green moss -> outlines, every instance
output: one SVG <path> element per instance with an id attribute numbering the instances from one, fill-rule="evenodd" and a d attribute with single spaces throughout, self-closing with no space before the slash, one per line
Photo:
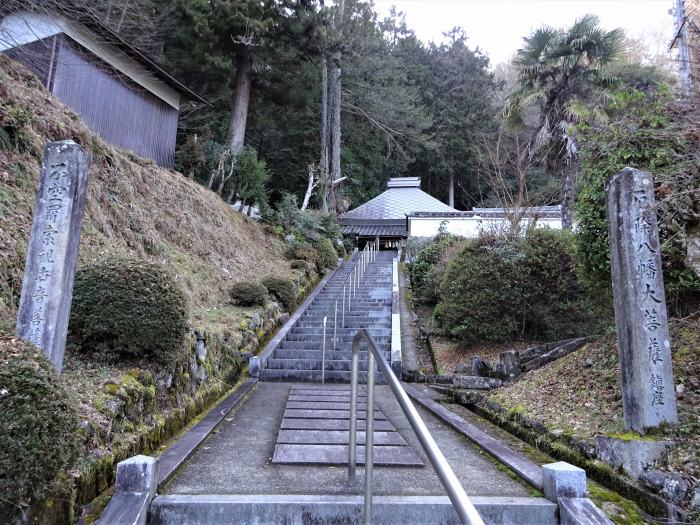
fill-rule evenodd
<path id="1" fill-rule="evenodd" d="M 657 441 L 654 437 L 642 435 L 636 432 L 632 431 L 629 431 L 621 433 L 616 433 L 608 434 L 608 437 L 624 441 Z"/>
<path id="2" fill-rule="evenodd" d="M 639 508 L 635 503 L 604 487 L 595 482 L 589 481 L 587 487 L 590 498 L 595 502 L 597 506 L 606 510 L 609 518 L 617 525 L 644 525 L 649 522 L 643 516 Z M 612 511 L 620 508 L 620 512 L 614 512 Z M 611 502 L 614 506 L 604 505 Z"/>
<path id="3" fill-rule="evenodd" d="M 509 409 L 507 413 L 509 417 L 512 417 L 518 414 L 524 414 L 526 409 L 524 405 L 520 404 Z"/>

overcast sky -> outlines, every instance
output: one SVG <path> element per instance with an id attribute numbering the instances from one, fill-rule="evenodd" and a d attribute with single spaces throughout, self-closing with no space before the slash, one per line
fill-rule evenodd
<path id="1" fill-rule="evenodd" d="M 470 48 L 479 47 L 489 55 L 493 64 L 508 60 L 521 45 L 523 37 L 528 35 L 533 29 L 545 24 L 556 27 L 569 26 L 576 18 L 588 13 L 597 14 L 606 30 L 621 27 L 631 36 L 636 38 L 643 37 L 662 52 L 672 38 L 673 26 L 672 18 L 669 12 L 673 4 L 673 0 L 375 0 L 377 12 L 381 15 L 387 14 L 393 5 L 406 14 L 407 25 L 425 42 L 440 42 L 444 32 L 455 26 L 462 26 L 469 37 Z"/>

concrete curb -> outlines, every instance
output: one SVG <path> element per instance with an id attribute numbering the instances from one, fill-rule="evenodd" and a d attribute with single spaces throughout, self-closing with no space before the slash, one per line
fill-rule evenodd
<path id="1" fill-rule="evenodd" d="M 279 345 L 300 318 L 308 308 L 330 279 L 339 268 L 327 274 L 316 286 L 301 305 L 297 308 L 287 321 L 259 354 L 251 357 L 248 366 L 249 376 L 258 378 L 260 374 L 260 370 L 266 365 L 268 359 L 270 359 Z M 356 251 L 348 260 L 348 262 L 352 261 L 356 255 Z"/>
<path id="2" fill-rule="evenodd" d="M 156 494 L 159 462 L 158 458 L 138 455 L 118 463 L 115 487 L 115 492 L 98 521 L 99 525 L 146 525 L 150 504 Z"/>
<path id="3" fill-rule="evenodd" d="M 424 394 L 406 383 L 402 383 L 405 390 L 412 399 L 464 436 L 515 472 L 531 485 L 539 490 L 543 488 L 542 468 L 538 465 L 514 451 L 499 440 L 472 424 L 465 421 L 460 417 Z"/>
<path id="4" fill-rule="evenodd" d="M 392 303 L 391 326 L 391 369 L 400 380 L 402 376 L 401 334 L 401 324 L 399 286 L 398 257 L 392 260 Z"/>
<path id="5" fill-rule="evenodd" d="M 185 495 L 170 495 L 156 498 L 153 502 L 149 524 L 158 525 L 176 523 L 219 525 L 234 523 L 254 523 L 258 525 L 276 525 L 282 523 L 289 525 L 315 524 L 360 523 L 362 519 L 363 496 L 285 495 L 213 495 L 207 496 Z M 403 523 L 414 525 L 456 525 L 461 523 L 448 497 L 443 496 L 374 496 L 372 523 L 376 525 Z M 473 497 L 472 502 L 486 523 L 504 525 L 553 525 L 557 523 L 557 505 L 542 498 L 512 497 Z"/>
<path id="6" fill-rule="evenodd" d="M 258 378 L 250 378 L 245 381 L 237 389 L 209 411 L 206 416 L 195 425 L 186 433 L 180 437 L 159 456 L 160 462 L 158 476 L 158 487 L 168 481 L 179 467 L 191 456 L 206 438 L 230 412 L 258 382 Z"/>

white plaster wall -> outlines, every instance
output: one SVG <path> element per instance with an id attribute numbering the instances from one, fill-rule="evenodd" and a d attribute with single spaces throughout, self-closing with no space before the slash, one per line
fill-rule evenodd
<path id="1" fill-rule="evenodd" d="M 509 220 L 501 218 L 457 217 L 444 218 L 436 217 L 408 217 L 408 229 L 410 237 L 433 237 L 438 234 L 441 224 L 444 223 L 446 232 L 467 238 L 476 238 L 484 231 L 505 231 L 510 229 Z M 561 219 L 547 218 L 539 218 L 536 223 L 537 228 L 548 227 L 554 229 L 562 229 Z M 529 220 L 523 220 L 521 224 L 524 230 L 529 224 Z"/>
<path id="2" fill-rule="evenodd" d="M 157 78 L 138 63 L 111 45 L 100 41 L 91 33 L 78 24 L 57 15 L 51 15 L 44 13 L 33 13 L 20 11 L 6 16 L 0 23 L 0 52 L 15 47 L 53 36 L 60 33 L 64 33 L 100 58 L 173 107 L 179 110 L 180 100 L 180 94 L 168 85 Z"/>

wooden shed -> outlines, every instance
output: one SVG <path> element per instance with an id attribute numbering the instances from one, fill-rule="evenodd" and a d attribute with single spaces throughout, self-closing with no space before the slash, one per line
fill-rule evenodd
<path id="1" fill-rule="evenodd" d="M 77 112 L 91 129 L 111 144 L 132 151 L 165 167 L 173 167 L 179 110 L 182 99 L 206 103 L 201 97 L 182 84 L 146 54 L 126 42 L 108 28 L 93 19 L 75 20 L 59 14 L 43 12 L 18 11 L 8 15 L 0 23 L 0 51 L 23 63 L 37 75 L 49 91 Z"/>

